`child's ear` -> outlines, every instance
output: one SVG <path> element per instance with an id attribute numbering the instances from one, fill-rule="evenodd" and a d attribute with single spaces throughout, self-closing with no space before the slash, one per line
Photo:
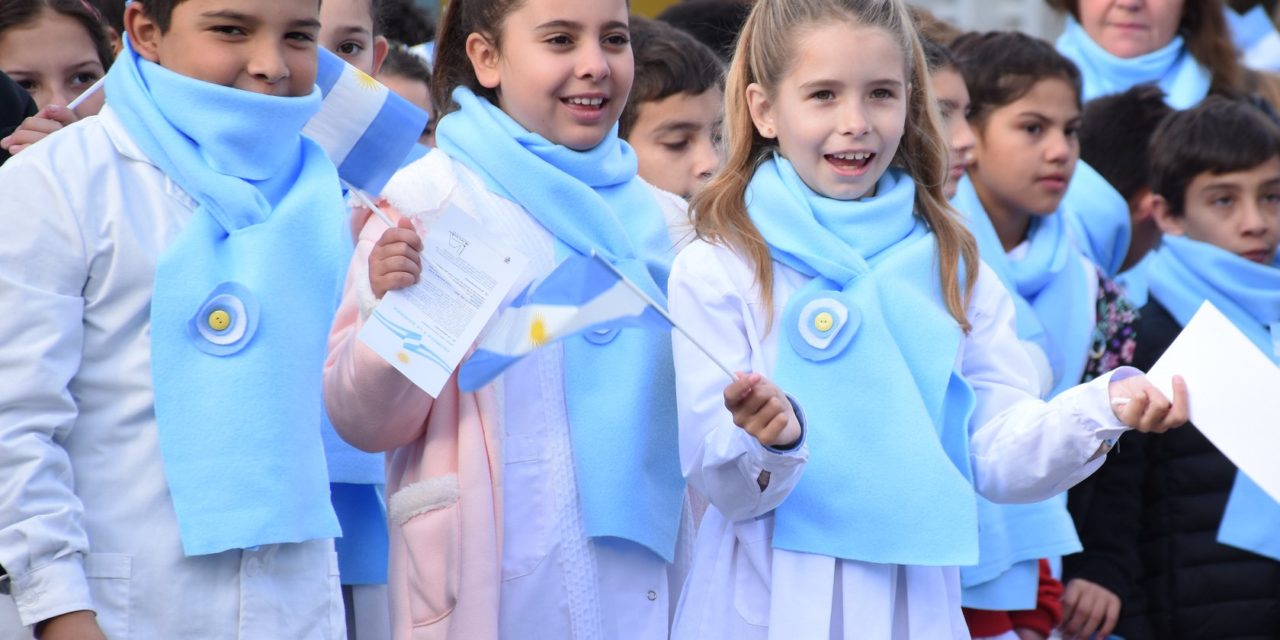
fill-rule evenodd
<path id="1" fill-rule="evenodd" d="M 499 68 L 500 58 L 499 51 L 490 39 L 479 33 L 473 33 L 468 36 L 465 46 L 467 55 L 472 64 L 474 73 L 481 86 L 492 90 L 499 88 L 501 77 Z"/>
<path id="2" fill-rule="evenodd" d="M 376 77 L 386 59 L 389 49 L 389 44 L 386 37 L 379 35 L 374 38 L 372 47 L 373 51 L 373 62 L 372 66 L 373 72 L 369 74 Z"/>
<path id="3" fill-rule="evenodd" d="M 131 3 L 125 8 L 124 22 L 130 43 L 134 50 L 139 56 L 153 63 L 159 63 L 159 43 L 163 34 L 158 24 L 149 16 L 145 12 L 140 3 Z"/>
<path id="4" fill-rule="evenodd" d="M 1161 203 L 1168 204 L 1162 197 L 1155 195 L 1149 188 L 1143 187 L 1134 197 L 1133 204 L 1131 207 L 1131 224 L 1135 226 L 1148 221 L 1154 221 L 1156 213 L 1156 207 Z"/>
<path id="5" fill-rule="evenodd" d="M 766 91 L 757 83 L 752 83 L 747 87 L 746 94 L 749 110 L 754 126 L 761 136 L 768 139 L 773 139 L 777 138 L 776 123 L 773 113 L 772 106 Z"/>
<path id="6" fill-rule="evenodd" d="M 1176 236 L 1181 236 L 1185 234 L 1185 230 L 1183 229 L 1181 216 L 1175 215 L 1170 206 L 1169 202 L 1163 197 L 1155 194 L 1151 194 L 1152 202 L 1152 211 L 1154 219 L 1161 232 L 1167 235 Z"/>

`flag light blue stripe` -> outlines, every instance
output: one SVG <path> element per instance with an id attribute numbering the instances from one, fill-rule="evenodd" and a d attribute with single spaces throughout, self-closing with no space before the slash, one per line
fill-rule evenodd
<path id="1" fill-rule="evenodd" d="M 327 97 L 333 88 L 338 83 L 348 64 L 335 54 L 322 47 L 318 47 L 319 52 L 316 83 L 321 90 L 323 96 Z"/>
<path id="2" fill-rule="evenodd" d="M 341 177 L 349 183 L 368 193 L 379 194 L 390 179 L 399 169 L 404 159 L 411 152 L 427 122 L 427 114 L 393 92 L 387 92 L 384 105 L 372 123 L 344 159 L 335 159 Z"/>

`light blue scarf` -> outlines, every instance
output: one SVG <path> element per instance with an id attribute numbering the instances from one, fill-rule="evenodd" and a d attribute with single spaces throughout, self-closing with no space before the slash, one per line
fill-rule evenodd
<path id="1" fill-rule="evenodd" d="M 1010 261 L 969 177 L 962 180 L 952 204 L 964 214 L 978 242 L 981 258 L 995 271 L 1010 292 L 1016 308 L 1016 320 L 1019 339 L 1037 344 L 1048 355 L 1056 384 L 1053 395 L 1078 384 L 1083 375 L 1094 326 L 1081 321 L 1084 309 L 1092 309 L 1087 278 L 1080 262 L 1080 255 L 1070 240 L 1062 213 L 1034 218 L 1029 232 L 1030 252 L 1024 260 Z M 961 569 L 963 605 L 975 608 L 1006 611 L 1035 609 L 1038 559 L 1076 553 L 1081 547 L 1075 528 L 1061 497 L 1036 503 L 1009 505 L 992 503 L 978 496 L 981 533 L 980 563 Z"/>
<path id="2" fill-rule="evenodd" d="M 619 537 L 644 545 L 668 561 L 673 559 L 685 488 L 679 465 L 673 365 L 669 333 L 632 328 L 602 334 L 592 333 L 564 340 L 565 385 L 576 474 L 587 534 L 593 537 Z M 638 162 L 632 149 L 612 132 L 594 149 L 579 152 L 553 143 L 529 131 L 492 104 L 463 87 L 452 94 L 460 109 L 442 118 L 437 129 L 437 146 L 479 174 L 493 192 L 519 204 L 556 238 L 559 261 L 574 252 L 587 255 L 594 249 L 662 304 L 674 247 L 664 217 L 650 189 L 637 176 Z"/>
<path id="3" fill-rule="evenodd" d="M 1079 240 L 1080 248 L 1093 263 L 1099 266 L 1108 277 L 1113 278 L 1119 274 L 1127 255 L 1132 233 L 1129 205 L 1123 196 L 1100 174 L 1084 161 L 1079 161 L 1061 206 L 1073 236 Z"/>
<path id="4" fill-rule="evenodd" d="M 801 481 L 777 510 L 773 544 L 777 548 L 867 562 L 909 565 L 960 566 L 977 560 L 977 521 L 968 452 L 968 423 L 975 401 L 973 391 L 954 368 L 963 333 L 941 300 L 935 238 L 915 212 L 916 186 L 910 177 L 895 168 L 880 178 L 875 196 L 855 201 L 831 200 L 808 189 L 787 160 L 777 155 L 758 166 L 745 197 L 751 218 L 769 245 L 774 260 L 814 278 L 789 299 L 775 325 L 781 333 L 774 380 L 805 409 L 810 457 Z"/>
<path id="5" fill-rule="evenodd" d="M 1280 363 L 1280 355 L 1276 354 L 1269 329 L 1272 323 L 1280 322 L 1280 269 L 1254 263 L 1213 245 L 1176 236 L 1166 236 L 1161 245 L 1152 255 L 1148 272 L 1151 296 L 1169 311 L 1173 318 L 1185 326 L 1206 299 L 1211 302 L 1260 349 Z M 1244 474 L 1238 472 L 1218 534 L 1219 542 L 1280 560 L 1280 505 Z"/>
<path id="6" fill-rule="evenodd" d="M 1084 101 L 1125 91 L 1140 84 L 1153 83 L 1165 92 L 1167 104 L 1176 109 L 1186 109 L 1196 105 L 1208 95 L 1212 80 L 1211 71 L 1193 58 L 1181 36 L 1176 36 L 1163 48 L 1135 58 L 1122 58 L 1112 55 L 1091 39 L 1080 24 L 1073 18 L 1068 18 L 1065 31 L 1056 42 L 1057 50 L 1076 64 L 1082 73 Z"/>
<path id="7" fill-rule="evenodd" d="M 321 379 L 330 320 L 337 305 L 351 247 L 335 169 L 320 148 L 300 135 L 301 128 L 320 106 L 320 92 L 297 98 L 270 97 L 198 81 L 141 59 L 127 44 L 105 81 L 108 101 L 144 154 L 199 204 L 192 217 L 158 261 L 150 314 L 153 383 L 160 448 L 187 556 L 340 535 L 332 506 L 319 428 L 322 414 Z"/>
<path id="8" fill-rule="evenodd" d="M 1012 295 L 1017 311 L 1018 338 L 1038 344 L 1045 352 L 1053 369 L 1054 385 L 1048 398 L 1078 384 L 1083 376 L 1094 328 L 1082 310 L 1093 309 L 1096 302 L 1090 297 L 1090 283 L 1081 263 L 1081 253 L 1071 240 L 1066 222 L 1061 212 L 1033 218 L 1028 234 L 1029 250 L 1025 258 L 1015 261 L 1009 259 L 970 179 L 966 177 L 960 183 L 951 204 L 966 217 L 978 244 L 982 260 L 995 271 Z"/>

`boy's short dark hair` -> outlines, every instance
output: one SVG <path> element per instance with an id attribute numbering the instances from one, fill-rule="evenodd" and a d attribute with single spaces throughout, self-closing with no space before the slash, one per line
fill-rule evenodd
<path id="1" fill-rule="evenodd" d="M 168 31 L 172 23 L 172 14 L 176 6 L 180 4 L 186 0 L 140 0 L 143 9 L 147 16 L 154 21 L 163 33 Z M 371 16 L 374 16 L 374 22 L 375 36 L 378 28 L 378 5 L 381 0 L 371 0 Z"/>
<path id="2" fill-rule="evenodd" d="M 1172 215 L 1183 216 L 1187 190 L 1194 179 L 1205 172 L 1216 175 L 1249 170 L 1280 156 L 1280 129 L 1256 107 L 1243 100 L 1211 95 L 1194 108 L 1170 114 L 1156 129 L 1150 144 L 1151 191 L 1167 200 Z"/>
<path id="3" fill-rule="evenodd" d="M 429 11 L 412 0 L 380 0 L 376 15 L 376 29 L 389 40 L 413 46 L 433 41 L 437 25 Z"/>
<path id="4" fill-rule="evenodd" d="M 620 137 L 627 138 L 638 117 L 639 107 L 644 103 L 662 100 L 676 94 L 700 95 L 710 90 L 722 90 L 724 68 L 714 52 L 690 35 L 665 23 L 632 16 L 630 24 L 631 41 L 635 60 L 635 77 L 631 93 L 619 122 Z"/>
<path id="5" fill-rule="evenodd" d="M 715 52 L 726 63 L 732 58 L 738 37 L 751 10 L 751 4 L 747 2 L 720 0 L 689 0 L 671 6 L 658 15 L 658 19 L 686 32 Z"/>
<path id="6" fill-rule="evenodd" d="M 1085 105 L 1079 135 L 1081 150 L 1081 159 L 1095 169 L 1128 201 L 1150 186 L 1150 145 L 1157 127 L 1174 110 L 1166 104 L 1164 92 L 1154 85 L 1139 85 L 1124 92 L 1095 99 Z"/>
<path id="7" fill-rule="evenodd" d="M 972 109 L 970 121 L 981 127 L 992 111 L 1017 101 L 1027 94 L 1040 81 L 1054 78 L 1064 80 L 1074 91 L 1078 106 L 1082 92 L 1081 74 L 1074 63 L 1060 54 L 1047 42 L 1019 32 L 1005 31 L 994 31 L 983 33 L 968 33 L 961 36 L 951 45 L 970 94 Z"/>
<path id="8" fill-rule="evenodd" d="M 953 68 L 959 69 L 956 58 L 953 52 L 946 46 L 938 42 L 931 39 L 922 37 L 920 40 L 924 54 L 927 69 L 932 74 L 944 69 Z"/>
<path id="9" fill-rule="evenodd" d="M 418 81 L 429 87 L 431 83 L 431 70 L 425 61 L 409 51 L 403 44 L 398 43 L 390 47 L 379 74 L 394 75 Z"/>

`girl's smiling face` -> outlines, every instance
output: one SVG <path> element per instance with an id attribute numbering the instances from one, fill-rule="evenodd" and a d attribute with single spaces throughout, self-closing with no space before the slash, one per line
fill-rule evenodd
<path id="1" fill-rule="evenodd" d="M 817 193 L 833 199 L 851 200 L 874 194 L 875 184 L 892 162 L 905 130 L 909 87 L 907 82 L 904 52 L 894 38 L 884 30 L 841 21 L 797 31 L 790 67 L 773 93 L 754 83 L 746 91 L 755 128 L 763 137 L 777 140 L 780 153 L 792 163 L 802 180 Z"/>
<path id="2" fill-rule="evenodd" d="M 578 150 L 593 149 L 607 136 L 620 118 L 633 82 L 634 64 L 630 44 L 627 3 L 623 0 L 527 0 L 505 17 L 500 40 L 495 43 L 478 32 L 468 36 L 467 52 L 480 85 L 497 91 L 499 107 L 522 126 L 554 143 Z"/>
<path id="3" fill-rule="evenodd" d="M 0 69 L 31 94 L 40 108 L 52 104 L 65 106 L 104 75 L 105 71 L 91 37 L 79 21 L 74 18 L 46 8 L 34 22 L 0 33 Z M 103 96 L 99 93 L 78 110 L 84 114 L 97 113 L 103 102 Z"/>

